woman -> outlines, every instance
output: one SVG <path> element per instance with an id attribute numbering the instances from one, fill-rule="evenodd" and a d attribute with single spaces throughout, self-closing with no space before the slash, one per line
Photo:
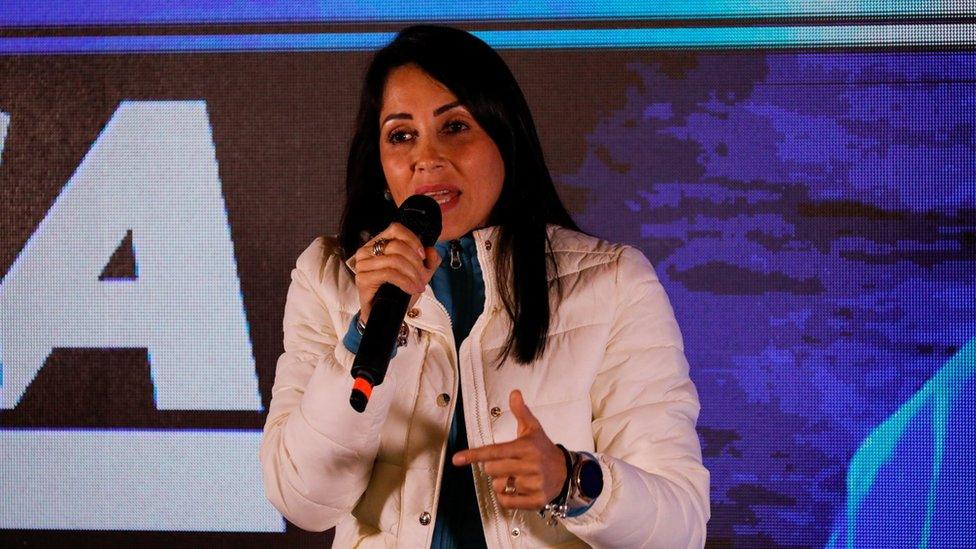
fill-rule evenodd
<path id="1" fill-rule="evenodd" d="M 633 248 L 607 243 L 580 233 L 556 195 L 523 94 L 502 59 L 484 43 L 463 31 L 441 27 L 409 27 L 375 55 L 367 73 L 347 170 L 347 202 L 338 239 L 317 239 L 298 259 L 285 309 L 284 340 L 261 450 L 268 499 L 294 524 L 315 531 L 337 526 L 335 546 L 471 547 L 550 546 L 686 547 L 703 545 L 708 513 L 708 472 L 703 468 L 695 426 L 699 405 L 670 305 L 646 258 Z M 351 366 L 376 288 L 389 281 L 412 296 L 402 336 L 383 384 L 375 388 L 365 413 L 354 413 L 348 402 Z M 417 237 L 391 219 L 397 205 L 413 194 L 431 195 L 440 204 L 444 225 L 437 245 L 424 249 Z"/>

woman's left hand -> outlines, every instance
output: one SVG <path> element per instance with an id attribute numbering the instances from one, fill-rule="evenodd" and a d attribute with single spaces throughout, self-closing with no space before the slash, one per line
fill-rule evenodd
<path id="1" fill-rule="evenodd" d="M 492 485 L 501 506 L 511 509 L 541 509 L 559 494 L 568 474 L 563 453 L 548 437 L 539 422 L 526 405 L 520 391 L 515 390 L 510 393 L 510 408 L 517 421 L 517 437 L 514 441 L 473 448 L 456 453 L 452 460 L 456 467 L 481 462 L 485 472 L 492 477 Z"/>

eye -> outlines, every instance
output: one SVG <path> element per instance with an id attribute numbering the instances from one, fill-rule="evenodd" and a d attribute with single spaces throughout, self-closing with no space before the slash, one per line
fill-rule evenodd
<path id="1" fill-rule="evenodd" d="M 457 133 L 468 129 L 469 128 L 468 124 L 460 120 L 451 120 L 445 124 L 444 129 L 447 133 Z"/>
<path id="2" fill-rule="evenodd" d="M 388 134 L 387 141 L 393 145 L 404 143 L 408 141 L 413 137 L 411 133 L 407 131 L 400 129 L 395 129 Z"/>

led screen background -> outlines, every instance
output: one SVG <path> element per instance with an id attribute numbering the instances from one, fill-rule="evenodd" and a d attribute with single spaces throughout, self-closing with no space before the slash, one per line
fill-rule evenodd
<path id="1" fill-rule="evenodd" d="M 587 2 L 517 8 L 491 4 L 431 5 L 424 16 L 463 24 L 500 49 L 527 94 L 558 189 L 578 222 L 593 235 L 636 245 L 651 259 L 674 305 L 703 405 L 698 429 L 712 480 L 710 546 L 955 546 L 976 536 L 973 509 L 976 300 L 976 61 L 973 24 L 966 4 L 854 3 L 757 4 L 716 2 L 650 8 Z M 89 539 L 93 542 L 299 544 L 330 536 L 303 533 L 285 523 L 263 499 L 256 449 L 281 346 L 281 317 L 291 266 L 314 236 L 337 230 L 345 160 L 361 78 L 369 53 L 417 13 L 354 3 L 327 12 L 301 3 L 210 3 L 171 10 L 138 1 L 119 11 L 106 1 L 49 11 L 15 1 L 0 10 L 0 273 L 0 450 L 3 483 L 0 539 L 37 545 Z"/>

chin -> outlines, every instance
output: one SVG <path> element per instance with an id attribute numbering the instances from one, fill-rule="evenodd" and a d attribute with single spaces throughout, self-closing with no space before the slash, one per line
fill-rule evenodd
<path id="1" fill-rule="evenodd" d="M 442 231 L 438 240 L 441 241 L 447 241 L 457 239 L 461 237 L 470 232 L 470 229 L 468 230 L 454 226 L 445 226 Z"/>
<path id="2" fill-rule="evenodd" d="M 481 227 L 485 226 L 485 222 L 472 222 L 471 216 L 463 216 L 466 218 L 459 218 L 459 216 L 451 215 L 455 212 L 444 212 L 442 219 L 442 230 L 438 239 L 440 241 L 447 241 L 457 239 Z"/>

